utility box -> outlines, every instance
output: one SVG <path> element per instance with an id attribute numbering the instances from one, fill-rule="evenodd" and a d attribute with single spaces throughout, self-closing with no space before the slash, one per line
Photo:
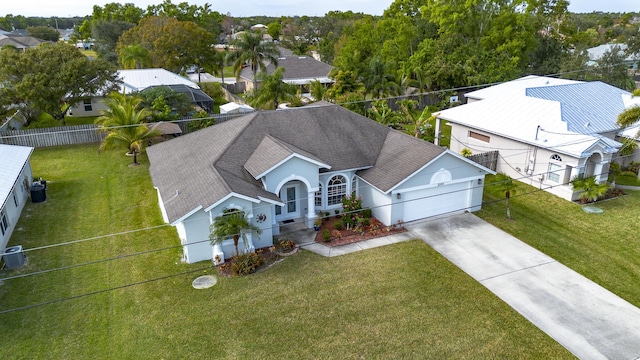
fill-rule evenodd
<path id="1" fill-rule="evenodd" d="M 22 245 L 18 245 L 12 247 L 6 248 L 3 253 L 3 257 L 5 265 L 8 269 L 12 269 L 20 267 L 24 265 L 25 261 L 25 257 L 23 251 Z"/>

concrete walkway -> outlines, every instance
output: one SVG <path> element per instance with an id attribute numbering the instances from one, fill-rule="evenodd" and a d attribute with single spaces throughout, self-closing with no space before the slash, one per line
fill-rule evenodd
<path id="1" fill-rule="evenodd" d="M 325 256 L 337 256 L 357 251 L 391 244 L 415 238 L 421 238 L 441 254 L 495 294 L 539 328 L 581 359 L 640 359 L 640 310 L 626 301 L 528 245 L 471 214 L 462 214 L 439 219 L 405 224 L 408 232 L 348 245 L 331 248 L 313 242 L 312 233 L 298 239 L 301 247 Z"/>

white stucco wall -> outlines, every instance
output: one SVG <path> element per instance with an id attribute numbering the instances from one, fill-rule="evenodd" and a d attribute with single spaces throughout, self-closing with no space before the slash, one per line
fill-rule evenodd
<path id="1" fill-rule="evenodd" d="M 317 188 L 319 179 L 318 173 L 319 169 L 318 165 L 309 162 L 299 158 L 293 157 L 271 171 L 263 178 L 266 188 L 266 190 L 277 194 L 282 186 L 288 182 L 296 180 L 303 182 L 307 180 L 312 188 Z M 303 189 L 300 191 L 308 191 L 308 189 Z"/>
<path id="2" fill-rule="evenodd" d="M 392 211 L 393 209 L 391 196 L 383 193 L 366 182 L 361 180 L 359 183 L 359 195 L 362 196 L 363 202 L 363 208 L 372 208 L 372 215 L 384 224 L 387 225 L 392 225 Z"/>
<path id="3" fill-rule="evenodd" d="M 585 171 L 586 159 L 582 159 L 548 149 L 533 146 L 525 143 L 480 131 L 456 124 L 452 124 L 451 150 L 458 153 L 465 147 L 471 149 L 474 154 L 497 150 L 500 154 L 496 171 L 504 173 L 515 179 L 532 186 L 537 187 L 567 200 L 575 200 L 577 197 L 570 185 L 566 185 L 572 178 Z M 606 154 L 600 146 L 596 145 L 589 151 L 601 154 L 602 158 L 601 167 L 601 180 L 605 181 L 608 164 L 611 160 L 613 154 Z M 560 165 L 560 169 L 554 172 L 560 177 L 558 183 L 549 178 L 549 163 Z M 490 136 L 490 143 L 485 142 L 469 137 L 469 130 Z M 559 156 L 561 161 L 552 160 L 553 155 Z M 586 168 L 588 172 L 593 166 Z"/>
<path id="4" fill-rule="evenodd" d="M 262 230 L 260 237 L 248 235 L 255 248 L 267 247 L 272 245 L 273 230 L 271 226 L 273 213 L 271 204 L 263 202 L 258 203 L 254 203 L 245 199 L 235 197 L 231 197 L 208 212 L 202 210 L 198 211 L 176 225 L 176 229 L 180 238 L 183 247 L 184 261 L 191 263 L 213 259 L 213 248 L 209 240 L 211 222 L 216 217 L 222 214 L 224 209 L 231 208 L 239 208 L 244 210 L 251 223 Z M 230 258 L 235 254 L 235 250 L 232 237 L 222 243 L 222 249 L 226 258 Z M 258 215 L 265 215 L 264 221 L 258 223 Z M 239 243 L 239 247 L 242 251 L 244 244 L 242 238 Z"/>
<path id="5" fill-rule="evenodd" d="M 209 215 L 203 211 L 198 211 L 184 220 L 183 222 L 176 226 L 178 233 L 181 238 L 181 242 L 184 246 L 183 247 L 184 260 L 189 263 L 192 263 L 212 259 L 212 248 L 209 241 Z"/>
<path id="6" fill-rule="evenodd" d="M 19 176 L 16 180 L 12 190 L 4 206 L 0 211 L 4 210 L 6 212 L 8 227 L 3 236 L 0 232 L 0 252 L 4 252 L 4 251 L 19 220 L 22 211 L 29 198 L 29 190 L 24 184 L 26 178 L 28 184 L 31 184 L 33 180 L 33 176 L 30 161 L 28 161 L 25 165 Z"/>
<path id="7" fill-rule="evenodd" d="M 104 104 L 104 97 L 93 97 L 89 100 L 91 100 L 91 105 L 92 111 L 85 111 L 85 105 L 82 101 L 72 106 L 69 110 L 70 116 L 79 117 L 100 116 L 102 110 L 105 110 L 109 108 Z"/>
<path id="8" fill-rule="evenodd" d="M 351 187 L 352 181 L 356 171 L 354 170 L 344 170 L 346 171 L 329 172 L 320 174 L 319 181 L 322 185 L 322 210 L 332 212 L 337 209 L 341 210 L 343 204 L 328 205 L 327 192 L 328 183 L 334 176 L 339 175 L 344 176 L 347 182 L 346 194 L 351 194 L 353 190 Z M 362 188 L 363 181 L 360 181 L 361 187 Z M 359 192 L 356 193 L 360 194 Z"/>

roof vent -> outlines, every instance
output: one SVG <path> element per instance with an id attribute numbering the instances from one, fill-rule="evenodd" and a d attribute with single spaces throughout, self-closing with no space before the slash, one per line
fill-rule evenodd
<path id="1" fill-rule="evenodd" d="M 586 122 L 584 125 L 585 127 L 589 127 L 590 126 L 590 122 Z"/>
<path id="2" fill-rule="evenodd" d="M 300 57 L 297 58 L 299 59 L 305 59 L 308 57 L 304 56 L 300 56 Z"/>

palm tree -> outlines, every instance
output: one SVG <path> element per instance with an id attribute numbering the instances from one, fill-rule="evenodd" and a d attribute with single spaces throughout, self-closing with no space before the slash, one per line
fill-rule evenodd
<path id="1" fill-rule="evenodd" d="M 640 120 L 640 106 L 636 105 L 623 110 L 623 112 L 619 114 L 617 120 L 617 124 L 622 127 L 627 127 L 632 125 L 636 123 Z M 632 96 L 640 96 L 640 88 L 633 91 Z"/>
<path id="2" fill-rule="evenodd" d="M 327 100 L 327 89 L 324 84 L 323 84 L 318 80 L 314 80 L 309 83 L 309 92 L 315 101 L 326 100 Z"/>
<path id="3" fill-rule="evenodd" d="M 518 186 L 511 177 L 504 173 L 498 173 L 495 178 L 495 182 L 494 184 L 500 192 L 500 193 L 505 195 L 506 213 L 507 219 L 511 220 L 510 206 L 509 202 L 511 196 L 516 194 Z"/>
<path id="4" fill-rule="evenodd" d="M 595 201 L 606 194 L 610 187 L 606 182 L 598 183 L 595 176 L 593 176 L 586 178 L 582 176 L 578 176 L 571 181 L 571 185 L 574 191 L 580 191 L 580 199 L 583 204 L 589 201 Z"/>
<path id="5" fill-rule="evenodd" d="M 251 70 L 253 75 L 253 88 L 257 89 L 257 71 L 266 71 L 266 66 L 265 62 L 272 62 L 277 68 L 277 58 L 281 55 L 273 42 L 262 42 L 262 34 L 258 33 L 246 33 L 232 42 L 236 52 L 233 66 L 236 77 L 239 77 L 241 71 L 244 65 L 249 64 Z"/>
<path id="6" fill-rule="evenodd" d="M 99 125 L 98 131 L 104 132 L 108 133 L 100 145 L 99 151 L 119 146 L 126 146 L 130 154 L 133 155 L 133 165 L 138 165 L 137 159 L 137 155 L 141 150 L 145 141 L 153 137 L 160 135 L 160 131 L 150 129 L 145 123 L 145 119 L 152 115 L 151 110 L 139 107 L 142 101 L 141 97 L 127 96 L 114 91 L 105 102 L 108 109 L 102 111 L 102 115 L 96 119 L 95 123 Z"/>
<path id="7" fill-rule="evenodd" d="M 212 246 L 221 243 L 229 238 L 233 238 L 236 254 L 239 255 L 238 243 L 241 236 L 246 246 L 248 241 L 247 238 L 247 234 L 254 233 L 260 236 L 261 229 L 253 225 L 245 218 L 245 214 L 243 210 L 234 209 L 233 211 L 227 212 L 215 218 L 211 228 L 210 238 Z"/>
<path id="8" fill-rule="evenodd" d="M 149 51 L 145 48 L 140 45 L 136 44 L 124 47 L 120 50 L 119 59 L 120 64 L 126 69 L 139 69 L 148 67 L 151 63 Z"/>
<path id="9" fill-rule="evenodd" d="M 261 85 L 259 89 L 254 88 L 253 93 L 249 100 L 250 104 L 251 105 L 257 108 L 261 108 L 266 110 L 271 109 L 277 109 L 278 105 L 283 102 L 292 102 L 296 100 L 297 86 L 283 82 L 283 78 L 284 68 L 277 68 L 273 74 L 269 75 L 265 73 L 261 73 L 259 77 L 261 81 Z"/>

